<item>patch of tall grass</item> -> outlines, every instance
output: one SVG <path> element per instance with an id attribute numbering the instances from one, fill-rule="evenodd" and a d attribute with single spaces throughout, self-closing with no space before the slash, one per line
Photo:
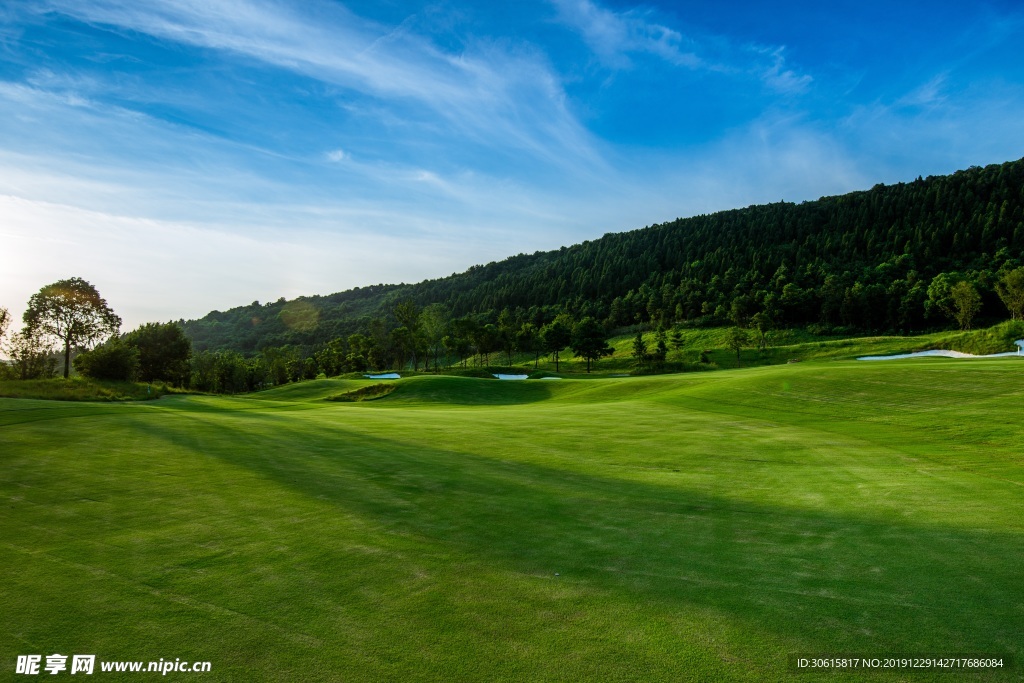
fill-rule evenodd
<path id="1" fill-rule="evenodd" d="M 162 383 L 151 384 L 130 382 L 104 381 L 78 377 L 68 379 L 58 378 L 30 380 L 0 380 L 0 397 L 71 401 L 126 401 L 153 400 L 169 393 L 182 393 Z"/>
<path id="2" fill-rule="evenodd" d="M 963 332 L 951 333 L 935 338 L 930 347 L 934 349 L 945 349 L 980 355 L 1014 351 L 1017 347 L 1013 344 L 1017 340 L 1024 339 L 1024 321 L 1014 321 L 1010 320 L 989 328 Z"/>

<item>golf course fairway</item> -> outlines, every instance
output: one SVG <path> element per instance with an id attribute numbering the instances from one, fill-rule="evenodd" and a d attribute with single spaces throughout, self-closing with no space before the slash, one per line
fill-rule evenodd
<path id="1" fill-rule="evenodd" d="M 1022 680 L 1024 667 L 1024 362 L 1012 358 L 987 360 L 919 359 L 884 363 L 822 362 L 681 375 L 512 382 L 443 376 L 402 378 L 383 399 L 351 403 L 324 400 L 376 380 L 315 380 L 237 398 L 177 394 L 149 402 L 93 403 L 0 399 L 0 595 L 3 680 L 35 680 L 13 674 L 18 655 L 95 654 L 98 661 L 208 660 L 208 673 L 171 673 L 164 681 L 541 681 Z M 966 656 L 1002 657 L 1004 666 L 973 674 L 942 669 L 796 672 L 793 657 Z M 157 674 L 100 673 L 98 680 L 156 680 Z"/>

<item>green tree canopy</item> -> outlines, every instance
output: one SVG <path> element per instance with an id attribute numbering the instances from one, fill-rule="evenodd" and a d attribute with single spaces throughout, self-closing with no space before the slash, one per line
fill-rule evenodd
<path id="1" fill-rule="evenodd" d="M 1024 266 L 1007 272 L 995 285 L 997 293 L 1011 314 L 1011 319 L 1018 320 L 1024 318 Z"/>
<path id="2" fill-rule="evenodd" d="M 622 232 L 548 252 L 521 254 L 446 277 L 411 284 L 370 286 L 303 300 L 319 312 L 320 325 L 311 330 L 279 317 L 289 302 L 254 304 L 211 314 L 183 325 L 198 349 L 228 349 L 252 352 L 265 345 L 325 343 L 329 338 L 368 331 L 367 318 L 391 316 L 395 301 L 410 300 L 421 308 L 439 302 L 448 306 L 454 318 L 471 317 L 482 323 L 494 323 L 507 307 L 517 323 L 528 321 L 540 327 L 567 310 L 577 317 L 591 316 L 614 328 L 639 323 L 665 324 L 685 321 L 692 327 L 728 324 L 748 326 L 753 315 L 762 311 L 778 326 L 822 325 L 823 329 L 844 326 L 863 331 L 921 331 L 956 319 L 928 300 L 926 289 L 936 276 L 946 272 L 948 286 L 967 276 L 978 289 L 984 303 L 976 321 L 999 308 L 995 285 L 1005 271 L 1024 266 L 1024 159 L 1016 161 L 800 203 L 776 203 L 692 217 Z M 520 321 L 518 309 L 533 311 Z M 655 350 L 653 334 L 647 340 Z"/>
<path id="3" fill-rule="evenodd" d="M 27 329 L 32 333 L 54 338 L 62 342 L 64 349 L 64 378 L 68 378 L 70 369 L 70 356 L 72 348 L 86 346 L 116 334 L 120 328 L 121 320 L 108 305 L 93 285 L 80 278 L 74 277 L 45 286 L 30 298 L 23 320 Z"/>
<path id="4" fill-rule="evenodd" d="M 587 372 L 590 372 L 592 362 L 596 362 L 602 357 L 611 355 L 614 351 L 607 343 L 607 334 L 603 326 L 593 318 L 588 316 L 583 318 L 573 326 L 570 341 L 570 346 L 575 354 L 587 361 Z"/>
<path id="5" fill-rule="evenodd" d="M 965 280 L 961 280 L 950 289 L 950 295 L 954 309 L 954 316 L 962 330 L 969 330 L 973 319 L 981 307 L 981 298 L 976 288 Z"/>
<path id="6" fill-rule="evenodd" d="M 758 347 L 762 350 L 767 348 L 768 336 L 769 332 L 775 327 L 770 316 L 764 312 L 758 312 L 751 317 L 751 323 L 758 333 Z"/>
<path id="7" fill-rule="evenodd" d="M 185 335 L 181 327 L 175 323 L 147 323 L 125 335 L 124 340 L 127 345 L 138 351 L 138 378 L 146 382 L 161 381 L 170 382 L 180 386 L 185 384 L 188 380 L 192 350 L 191 342 Z"/>
<path id="8" fill-rule="evenodd" d="M 435 372 L 438 368 L 438 353 L 442 344 L 442 340 L 448 331 L 450 315 L 449 309 L 445 305 L 438 303 L 433 303 L 423 309 L 420 319 L 424 337 L 433 356 Z"/>
<path id="9" fill-rule="evenodd" d="M 139 351 L 120 338 L 115 337 L 92 350 L 76 356 L 73 364 L 76 370 L 83 375 L 95 379 L 121 381 L 133 381 L 138 377 L 139 367 Z"/>
<path id="10" fill-rule="evenodd" d="M 727 338 L 727 343 L 728 347 L 736 351 L 737 359 L 737 367 L 740 363 L 740 353 L 742 349 L 749 344 L 749 337 L 746 330 L 738 327 L 734 327 L 729 330 Z"/>
<path id="11" fill-rule="evenodd" d="M 539 363 L 539 355 L 542 349 L 539 331 L 534 323 L 528 322 L 522 324 L 516 334 L 516 347 L 521 351 L 535 354 L 535 370 Z"/>
<path id="12" fill-rule="evenodd" d="M 572 335 L 571 327 L 563 316 L 560 316 L 552 322 L 544 327 L 541 331 L 541 336 L 542 342 L 546 351 L 553 354 L 556 365 L 556 372 L 559 372 L 559 356 L 562 349 L 569 345 Z"/>
<path id="13" fill-rule="evenodd" d="M 30 329 L 26 328 L 12 335 L 3 347 L 4 352 L 11 361 L 10 369 L 16 377 L 24 380 L 31 379 L 45 379 L 50 378 L 56 373 L 56 361 L 52 356 L 53 348 L 49 340 Z"/>
<path id="14" fill-rule="evenodd" d="M 669 334 L 669 344 L 674 351 L 679 351 L 684 347 L 685 343 L 684 335 L 680 329 L 674 328 Z"/>
<path id="15" fill-rule="evenodd" d="M 638 367 L 642 366 L 646 361 L 648 357 L 648 347 L 641 331 L 637 331 L 632 344 L 632 354 Z"/>

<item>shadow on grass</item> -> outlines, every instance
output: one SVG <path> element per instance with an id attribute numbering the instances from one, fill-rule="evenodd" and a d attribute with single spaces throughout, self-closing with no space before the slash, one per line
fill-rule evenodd
<path id="1" fill-rule="evenodd" d="M 547 400 L 552 395 L 550 383 L 538 381 L 506 381 L 495 379 L 444 376 L 434 377 L 423 376 L 400 381 L 392 394 L 376 402 L 375 407 L 396 406 L 407 407 L 414 404 L 429 405 L 439 404 L 461 406 L 521 405 Z"/>
<path id="2" fill-rule="evenodd" d="M 639 607 L 671 614 L 692 606 L 727 615 L 750 634 L 767 633 L 819 653 L 990 653 L 1020 657 L 1024 620 L 1019 581 L 1024 555 L 1024 538 L 1007 531 L 971 529 L 784 506 L 756 504 L 674 486 L 638 482 L 489 457 L 485 445 L 477 453 L 369 435 L 324 420 L 300 421 L 282 414 L 240 415 L 234 423 L 212 414 L 190 414 L 191 419 L 137 424 L 156 442 L 164 439 L 255 473 L 277 485 L 373 521 L 376 527 L 409 536 L 479 563 L 530 576 L 553 577 Z"/>

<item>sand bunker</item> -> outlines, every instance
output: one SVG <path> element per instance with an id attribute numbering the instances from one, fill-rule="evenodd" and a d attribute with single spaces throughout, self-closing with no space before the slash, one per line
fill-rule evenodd
<path id="1" fill-rule="evenodd" d="M 400 374 L 396 373 L 386 373 L 382 374 L 365 374 L 364 377 L 371 379 L 399 379 L 401 378 Z"/>
<path id="2" fill-rule="evenodd" d="M 905 354 L 901 354 L 882 356 L 868 356 L 858 357 L 857 360 L 871 361 L 905 359 L 907 358 L 924 357 L 967 358 L 990 358 L 1020 356 L 1024 355 L 1024 340 L 1019 340 L 1014 343 L 1019 347 L 1018 351 L 1013 351 L 993 354 L 979 355 L 970 354 L 951 350 L 931 350 Z"/>
<path id="3" fill-rule="evenodd" d="M 526 380 L 529 376 L 525 374 L 504 374 L 492 373 L 494 377 L 500 380 Z"/>

